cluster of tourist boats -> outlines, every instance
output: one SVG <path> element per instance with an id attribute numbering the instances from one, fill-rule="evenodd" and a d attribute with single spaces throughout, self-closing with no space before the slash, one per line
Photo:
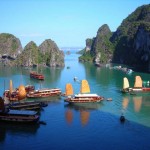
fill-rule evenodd
<path id="1" fill-rule="evenodd" d="M 39 117 L 40 119 L 39 111 L 43 108 L 41 107 L 46 107 L 48 104 L 46 102 L 40 101 L 26 101 L 26 98 L 41 98 L 53 96 L 57 96 L 61 95 L 61 90 L 57 88 L 45 88 L 37 90 L 36 91 L 35 86 L 31 85 L 25 85 L 27 86 L 21 85 L 15 89 L 13 87 L 13 83 L 10 79 L 9 88 L 10 89 L 4 90 L 3 97 L 0 97 L 0 121 L 14 122 L 25 123 L 35 123 L 39 122 Z M 37 72 L 30 72 L 30 77 L 33 78 L 40 80 L 44 80 L 44 75 L 36 73 Z"/>
<path id="2" fill-rule="evenodd" d="M 29 123 L 38 122 L 40 117 L 38 113 L 41 108 L 47 106 L 47 103 L 43 102 L 35 101 L 26 101 L 26 98 L 42 98 L 54 96 L 64 96 L 64 102 L 66 102 L 70 104 L 75 103 L 75 104 L 80 103 L 84 104 L 87 103 L 96 103 L 101 102 L 105 98 L 95 93 L 91 93 L 90 91 L 90 87 L 87 80 L 81 80 L 80 91 L 78 94 L 74 94 L 74 90 L 72 85 L 71 83 L 67 83 L 65 89 L 65 93 L 62 94 L 62 93 L 61 89 L 57 88 L 45 88 L 36 90 L 34 86 L 32 85 L 25 85 L 27 86 L 21 85 L 15 89 L 13 89 L 13 84 L 11 79 L 9 89 L 5 90 L 4 89 L 3 97 L 0 97 L 0 121 L 21 122 L 25 123 L 23 122 Z M 130 93 L 140 91 L 144 92 L 146 91 L 150 91 L 150 86 L 147 87 L 145 86 L 150 84 L 150 81 L 142 81 L 141 77 L 140 76 L 136 76 L 135 78 L 135 82 L 134 87 L 130 87 L 128 79 L 125 76 L 123 79 L 123 87 L 121 91 L 124 93 Z M 37 77 L 42 75 L 35 75 L 32 71 L 32 77 L 30 72 L 30 78 L 34 78 L 39 80 L 44 79 Z"/>

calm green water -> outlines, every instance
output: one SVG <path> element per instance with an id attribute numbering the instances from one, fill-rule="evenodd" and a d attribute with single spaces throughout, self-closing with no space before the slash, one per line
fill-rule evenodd
<path id="1" fill-rule="evenodd" d="M 87 79 L 89 83 L 92 93 L 96 93 L 105 97 L 106 98 L 112 98 L 112 101 L 107 101 L 105 100 L 96 104 L 83 104 L 69 105 L 65 103 L 63 97 L 56 97 L 37 99 L 38 100 L 48 101 L 49 105 L 41 113 L 40 120 L 45 121 L 47 125 L 17 125 L 0 123 L 0 149 L 26 149 L 30 148 L 35 149 L 65 149 L 123 149 L 150 149 L 149 138 L 150 140 L 150 93 L 139 93 L 136 95 L 122 94 L 120 90 L 122 86 L 123 77 L 128 77 L 131 86 L 133 86 L 135 76 L 140 75 L 143 80 L 150 80 L 150 74 L 135 72 L 131 75 L 127 75 L 119 70 L 115 70 L 104 67 L 98 68 L 90 63 L 82 63 L 78 62 L 79 55 L 73 53 L 70 55 L 66 55 L 65 60 L 65 68 L 41 68 L 42 73 L 44 74 L 46 79 L 43 81 L 38 81 L 34 79 L 30 79 L 29 74 L 30 69 L 26 68 L 8 68 L 0 67 L 0 95 L 2 96 L 4 89 L 9 88 L 9 80 L 11 79 L 15 88 L 22 84 L 26 85 L 31 84 L 35 85 L 36 89 L 43 87 L 44 88 L 52 88 L 56 87 L 61 88 L 62 92 L 65 92 L 65 87 L 66 83 L 71 83 L 74 88 L 74 93 L 79 93 L 80 89 L 80 81 L 83 79 Z M 124 114 L 127 120 L 124 124 L 120 124 L 119 118 L 122 113 Z M 74 77 L 78 78 L 77 82 L 73 81 Z M 71 67 L 68 70 L 67 67 Z"/>

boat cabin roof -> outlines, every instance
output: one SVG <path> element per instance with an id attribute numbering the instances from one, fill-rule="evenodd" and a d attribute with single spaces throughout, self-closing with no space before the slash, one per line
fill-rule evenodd
<path id="1" fill-rule="evenodd" d="M 96 97 L 100 95 L 95 94 L 90 94 L 86 93 L 88 94 L 76 94 L 75 97 Z"/>
<path id="2" fill-rule="evenodd" d="M 43 88 L 45 89 L 34 90 L 37 92 L 49 92 L 55 90 L 59 90 L 61 89 L 53 88 L 51 89 L 47 88 Z"/>

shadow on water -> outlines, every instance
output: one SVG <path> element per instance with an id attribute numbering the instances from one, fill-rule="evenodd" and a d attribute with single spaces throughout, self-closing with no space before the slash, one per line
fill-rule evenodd
<path id="1" fill-rule="evenodd" d="M 124 150 L 128 149 L 132 150 L 134 149 L 139 150 L 143 149 L 148 150 L 150 147 L 149 141 L 150 135 L 150 128 L 139 124 L 129 120 L 124 115 L 125 119 L 126 120 L 122 121 L 120 120 L 120 116 L 113 115 L 109 113 L 101 111 L 99 107 L 83 106 L 82 104 L 81 106 L 73 105 L 67 104 L 69 105 L 65 105 L 66 110 L 65 114 L 65 118 L 67 123 L 71 129 L 70 133 L 66 135 L 70 141 L 69 145 L 63 148 L 67 149 L 68 147 L 74 150 L 80 147 L 80 149 L 97 149 L 95 150 L 102 149 L 118 149 Z M 80 118 L 80 124 L 84 127 L 84 131 L 78 128 L 78 132 L 76 134 L 76 127 L 74 123 L 77 121 L 77 117 Z M 78 139 L 75 140 L 77 140 L 76 144 L 74 144 L 72 135 Z M 79 113 L 74 113 L 77 111 Z"/>
<path id="2" fill-rule="evenodd" d="M 39 129 L 40 125 L 39 123 L 30 124 L 14 123 L 4 122 L 0 122 L 0 142 L 6 141 L 5 140 L 8 134 L 15 135 L 15 136 L 17 135 L 21 136 L 20 135 L 32 136 L 30 135 L 36 135 L 37 130 Z"/>
<path id="3" fill-rule="evenodd" d="M 74 103 L 70 104 L 72 103 L 68 104 L 65 104 L 65 107 L 70 108 L 68 109 L 81 110 L 95 110 L 100 109 L 101 106 L 102 108 L 103 103 L 99 102 L 101 103 L 76 103 L 72 104 Z"/>

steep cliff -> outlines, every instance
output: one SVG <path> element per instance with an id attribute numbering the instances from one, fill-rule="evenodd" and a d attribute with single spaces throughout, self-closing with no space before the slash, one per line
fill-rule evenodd
<path id="1" fill-rule="evenodd" d="M 117 63 L 121 63 L 129 65 L 136 66 L 134 67 L 140 66 L 150 71 L 150 5 L 145 5 L 138 8 L 125 19 L 124 19 L 122 23 L 118 28 L 116 32 L 115 31 L 112 37 L 111 36 L 111 41 L 114 43 L 115 47 L 115 51 L 113 57 L 113 62 Z"/>
<path id="2" fill-rule="evenodd" d="M 122 21 L 121 25 L 117 28 L 116 32 L 112 33 L 107 25 L 102 25 L 104 26 L 100 27 L 95 38 L 86 40 L 86 47 L 85 47 L 83 55 L 79 58 L 79 60 L 84 61 L 91 61 L 91 60 L 102 63 L 112 62 L 116 63 L 120 63 L 132 66 L 138 68 L 138 67 L 146 69 L 144 70 L 146 71 L 150 71 L 150 4 L 148 5 L 144 5 L 138 8 L 125 19 Z"/>
<path id="3" fill-rule="evenodd" d="M 22 51 L 23 50 L 22 47 L 20 40 L 13 35 L 11 34 L 5 33 L 1 33 L 0 36 L 0 60 L 4 63 L 2 64 L 8 65 L 12 65 L 11 62 L 12 60 L 16 59 L 16 58 Z"/>
<path id="4" fill-rule="evenodd" d="M 89 61 L 90 60 L 95 61 L 97 63 L 106 63 L 110 61 L 111 61 L 112 57 L 112 54 L 114 49 L 112 44 L 109 39 L 110 39 L 110 38 L 112 34 L 107 24 L 105 24 L 98 29 L 96 37 L 92 39 L 87 39 L 86 42 L 85 52 L 84 52 L 83 56 L 80 57 L 79 60 Z"/>
<path id="5" fill-rule="evenodd" d="M 25 47 L 23 51 L 20 55 L 18 55 L 17 59 L 13 62 L 15 62 L 15 65 L 22 66 L 31 66 L 36 65 L 40 63 L 39 61 L 40 59 L 40 55 L 41 55 L 39 51 L 38 46 L 32 41 L 28 43 Z"/>
<path id="6" fill-rule="evenodd" d="M 58 66 L 64 66 L 64 53 L 61 51 L 59 49 L 55 42 L 50 39 L 48 39 L 44 41 L 39 47 L 40 52 L 43 54 L 43 58 L 46 63 L 46 65 L 53 67 Z"/>
<path id="7" fill-rule="evenodd" d="M 23 50 L 19 39 L 18 39 L 14 36 L 10 34 L 2 33 L 4 34 L 0 34 L 0 61 L 3 65 L 14 66 L 37 66 L 38 63 L 38 65 L 47 66 L 64 66 L 64 53 L 61 51 L 59 49 L 55 42 L 51 40 L 45 40 L 39 47 L 32 41 L 27 44 Z"/>

